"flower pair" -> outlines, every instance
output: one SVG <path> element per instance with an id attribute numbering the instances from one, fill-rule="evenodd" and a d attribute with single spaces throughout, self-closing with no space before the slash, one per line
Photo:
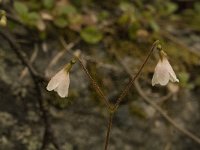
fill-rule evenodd
<path id="1" fill-rule="evenodd" d="M 179 82 L 174 71 L 173 70 L 167 58 L 167 57 L 166 53 L 162 50 L 160 48 L 159 54 L 160 58 L 157 65 L 156 65 L 154 73 L 152 80 L 152 86 L 156 85 L 154 84 L 159 84 L 163 86 L 167 84 L 170 81 L 175 82 Z M 54 90 L 55 91 L 57 92 L 59 96 L 63 98 L 68 96 L 68 91 L 70 82 L 69 73 L 70 69 L 71 71 L 72 65 L 76 62 L 72 60 L 69 64 L 68 64 L 54 76 L 52 77 L 47 86 L 47 90 L 50 91 Z"/>

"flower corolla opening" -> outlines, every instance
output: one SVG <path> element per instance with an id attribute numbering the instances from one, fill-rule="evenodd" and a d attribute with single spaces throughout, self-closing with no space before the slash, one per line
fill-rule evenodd
<path id="1" fill-rule="evenodd" d="M 174 82 L 179 82 L 178 78 L 177 78 L 175 73 L 167 58 L 167 55 L 166 54 L 162 49 L 159 53 L 160 58 L 155 68 L 154 74 L 152 80 L 152 86 L 157 85 L 155 84 L 159 84 L 163 86 L 167 85 L 167 84 L 169 81 Z"/>
<path id="2" fill-rule="evenodd" d="M 63 97 L 68 97 L 68 93 L 70 81 L 69 72 L 71 69 L 73 64 L 72 63 L 68 63 L 67 65 L 53 76 L 49 82 L 46 88 L 48 91 L 52 91 L 53 90 L 57 92 L 60 97 L 65 98 Z"/>

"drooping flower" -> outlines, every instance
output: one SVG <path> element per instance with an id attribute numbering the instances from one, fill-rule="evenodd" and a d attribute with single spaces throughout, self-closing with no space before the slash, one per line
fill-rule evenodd
<path id="1" fill-rule="evenodd" d="M 179 80 L 178 80 L 174 71 L 167 58 L 167 56 L 165 52 L 161 50 L 160 53 L 160 58 L 157 65 L 156 65 L 154 73 L 152 80 L 152 86 L 156 85 L 154 84 L 159 84 L 163 86 L 164 86 L 165 84 L 166 86 L 170 79 L 171 82 L 179 82 Z"/>
<path id="2" fill-rule="evenodd" d="M 70 84 L 69 72 L 70 68 L 71 70 L 72 64 L 67 64 L 66 67 L 65 67 L 53 76 L 49 82 L 47 86 L 47 90 L 50 91 L 54 90 L 55 91 L 57 92 L 60 97 L 65 98 L 63 97 L 68 97 L 69 84 Z"/>

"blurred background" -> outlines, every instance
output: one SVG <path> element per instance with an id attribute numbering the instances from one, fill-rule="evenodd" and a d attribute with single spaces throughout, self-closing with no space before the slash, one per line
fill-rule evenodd
<path id="1" fill-rule="evenodd" d="M 110 150 L 200 150 L 200 145 L 196 142 L 176 129 L 168 122 L 150 105 L 144 101 L 140 91 L 165 111 L 176 123 L 200 137 L 200 67 L 200 0 L 194 0 L 41 0 L 0 0 L 0 4 L 1 14 L 8 23 L 0 25 L 0 150 L 40 150 L 44 139 L 43 135 L 47 128 L 44 117 L 40 117 L 42 110 L 38 99 L 42 99 L 49 113 L 48 118 L 51 130 L 62 150 L 102 150 L 105 140 L 108 116 L 106 108 L 95 91 L 83 70 L 78 63 L 74 65 L 70 73 L 70 80 L 69 97 L 62 99 L 54 92 L 48 92 L 46 88 L 47 82 L 42 81 L 36 84 L 26 67 L 26 62 L 21 62 L 14 49 L 3 35 L 7 35 L 12 41 L 20 52 L 38 74 L 48 79 L 73 58 L 67 51 L 73 52 L 80 49 L 85 65 L 93 77 L 98 83 L 111 103 L 115 103 L 118 96 L 130 79 L 130 74 L 135 74 L 143 62 L 155 40 L 160 40 L 163 48 L 168 55 L 169 60 L 180 81 L 179 84 L 169 84 L 165 87 L 158 86 L 152 87 L 151 81 L 154 70 L 159 57 L 155 50 L 146 65 L 137 83 L 140 89 L 133 87 L 123 101 L 114 117 L 109 147 Z M 56 150 L 50 133 L 48 138 L 46 150 Z M 36 87 L 39 84 L 39 93 Z"/>

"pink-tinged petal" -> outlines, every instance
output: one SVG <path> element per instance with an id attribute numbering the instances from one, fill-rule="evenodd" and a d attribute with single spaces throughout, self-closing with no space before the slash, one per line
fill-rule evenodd
<path id="1" fill-rule="evenodd" d="M 158 71 L 154 73 L 152 80 L 152 86 L 156 85 L 154 84 L 159 84 L 163 86 L 165 86 L 169 81 L 170 76 L 169 75 L 166 71 L 165 73 L 165 70 L 161 71 L 163 70 L 158 70 Z"/>
<path id="2" fill-rule="evenodd" d="M 154 85 L 159 84 L 157 78 L 155 74 L 154 73 L 152 80 L 152 86 L 156 86 Z"/>
<path id="3" fill-rule="evenodd" d="M 174 71 L 168 60 L 165 58 L 163 61 L 163 62 L 167 68 L 170 76 L 170 81 L 175 82 L 179 82 L 179 80 L 178 80 Z"/>
<path id="4" fill-rule="evenodd" d="M 66 75 L 66 73 L 64 69 L 63 69 L 59 71 L 56 75 L 52 77 L 48 84 L 46 88 L 48 91 L 51 91 L 57 88 L 60 83 L 63 77 L 64 79 Z"/>
<path id="5" fill-rule="evenodd" d="M 68 96 L 69 85 L 70 83 L 69 73 L 67 74 L 66 74 L 65 78 L 62 78 L 62 80 L 59 84 L 57 88 L 55 90 L 58 94 L 59 96 L 63 98 Z"/>
<path id="6" fill-rule="evenodd" d="M 180 79 L 176 78 L 176 76 L 172 76 L 170 73 L 170 81 L 173 82 L 179 82 L 179 80 Z"/>
<path id="7" fill-rule="evenodd" d="M 163 86 L 167 84 L 169 82 L 170 76 L 167 69 L 165 65 L 166 64 L 162 62 L 164 61 L 159 60 L 159 61 L 155 69 L 154 74 L 152 80 L 152 86 L 156 85 L 154 84 L 159 84 Z"/>
<path id="8" fill-rule="evenodd" d="M 176 76 L 176 75 L 169 62 L 167 59 L 166 54 L 161 51 L 160 54 L 160 59 L 157 65 L 156 66 L 152 80 L 152 85 L 154 86 L 155 84 L 159 84 L 163 86 L 167 84 L 169 81 L 169 80 L 173 82 L 179 82 L 179 81 Z"/>
<path id="9" fill-rule="evenodd" d="M 158 80 L 159 84 L 163 86 L 167 85 L 167 84 L 169 81 L 169 74 L 164 74 L 163 76 L 159 76 Z"/>

